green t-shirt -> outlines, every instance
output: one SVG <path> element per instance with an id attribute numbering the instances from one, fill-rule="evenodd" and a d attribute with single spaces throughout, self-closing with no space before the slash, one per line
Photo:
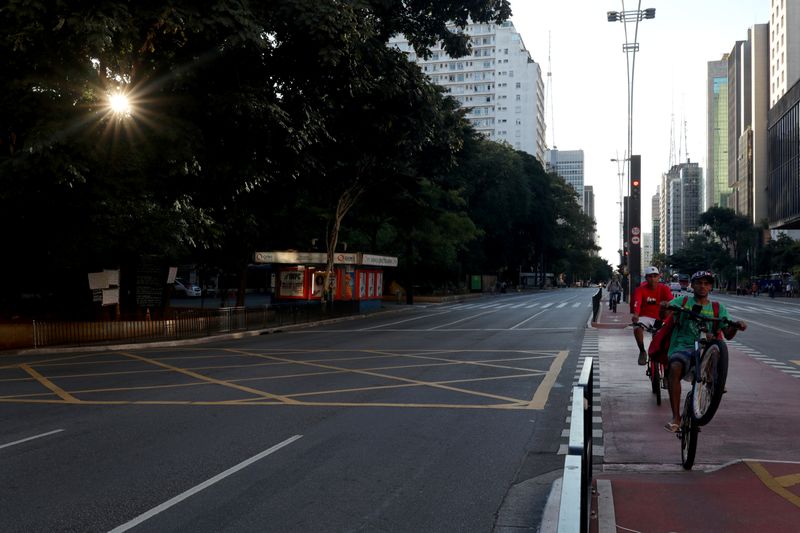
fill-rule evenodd
<path id="1" fill-rule="evenodd" d="M 673 316 L 677 321 L 670 340 L 669 355 L 677 351 L 694 348 L 694 343 L 699 334 L 697 323 L 674 312 Z M 704 316 L 714 317 L 713 305 L 710 300 L 707 304 L 703 306 L 702 310 L 700 314 Z M 730 319 L 726 308 L 719 302 L 719 311 L 718 318 L 723 318 Z M 685 296 L 679 296 L 670 301 L 670 305 L 682 306 Z M 687 299 L 686 303 L 683 307 L 691 310 L 696 303 L 695 298 L 692 296 Z"/>

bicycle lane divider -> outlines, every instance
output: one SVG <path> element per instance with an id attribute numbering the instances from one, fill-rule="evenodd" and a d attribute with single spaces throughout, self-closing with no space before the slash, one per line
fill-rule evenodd
<path id="1" fill-rule="evenodd" d="M 128 352 L 118 352 L 124 355 L 131 358 L 167 369 L 210 383 L 231 388 L 267 399 L 274 400 L 287 404 L 299 404 L 300 402 L 284 396 L 274 394 L 264 391 L 218 379 L 195 372 L 191 370 L 178 367 L 145 357 Z"/>
<path id="2" fill-rule="evenodd" d="M 64 402 L 73 404 L 80 403 L 80 400 L 76 398 L 55 384 L 47 378 L 35 370 L 27 364 L 20 364 L 19 367 L 33 377 L 34 379 L 60 397 Z"/>
<path id="3" fill-rule="evenodd" d="M 132 520 L 113 529 L 108 533 L 121 533 L 127 531 L 166 510 L 237 472 L 290 444 L 303 437 L 301 435 L 295 435 L 232 467 L 194 487 L 193 487 L 136 517 Z"/>

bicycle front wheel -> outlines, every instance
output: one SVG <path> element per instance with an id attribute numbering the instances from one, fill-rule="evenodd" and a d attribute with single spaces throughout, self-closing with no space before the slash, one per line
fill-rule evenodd
<path id="1" fill-rule="evenodd" d="M 692 415 L 692 393 L 690 392 L 687 396 L 681 421 L 680 435 L 681 445 L 682 467 L 687 470 L 691 470 L 694 463 L 696 451 L 699 427 Z"/>
<path id="2" fill-rule="evenodd" d="M 710 342 L 701 356 L 699 365 L 696 371 L 696 377 L 693 384 L 692 416 L 699 426 L 707 424 L 713 417 L 720 403 L 725 387 L 728 365 L 728 352 L 725 343 L 719 340 Z"/>

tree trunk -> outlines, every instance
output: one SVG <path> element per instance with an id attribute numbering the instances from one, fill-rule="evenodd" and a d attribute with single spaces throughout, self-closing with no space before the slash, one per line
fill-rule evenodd
<path id="1" fill-rule="evenodd" d="M 331 308 L 333 303 L 333 296 L 332 283 L 335 278 L 334 261 L 340 228 L 343 219 L 359 198 L 363 191 L 356 183 L 344 191 L 339 198 L 337 204 L 326 239 L 327 251 L 327 258 L 326 271 L 324 276 L 323 291 L 321 300 L 322 310 L 325 312 Z"/>

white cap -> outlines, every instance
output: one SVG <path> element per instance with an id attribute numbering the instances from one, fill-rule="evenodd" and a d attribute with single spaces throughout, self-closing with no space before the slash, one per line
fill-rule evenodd
<path id="1" fill-rule="evenodd" d="M 659 274 L 659 271 L 657 267 L 653 266 L 647 266 L 644 270 L 644 274 L 645 276 L 653 274 Z"/>

